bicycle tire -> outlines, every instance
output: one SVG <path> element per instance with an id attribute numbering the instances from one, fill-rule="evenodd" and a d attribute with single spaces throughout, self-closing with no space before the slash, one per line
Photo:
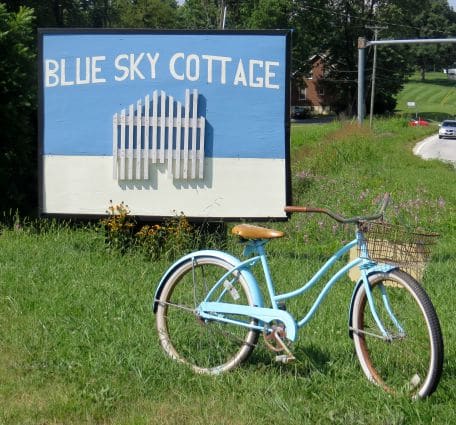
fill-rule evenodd
<path id="1" fill-rule="evenodd" d="M 389 341 L 377 337 L 380 333 L 369 308 L 364 285 L 359 286 L 353 302 L 352 330 L 355 349 L 363 371 L 367 378 L 388 392 L 398 394 L 405 394 L 414 398 L 425 398 L 435 391 L 441 376 L 443 364 L 443 341 L 438 317 L 428 296 L 419 283 L 410 275 L 400 270 L 395 270 L 388 273 L 377 273 L 368 277 L 377 312 L 385 328 L 394 338 Z M 395 316 L 403 328 L 405 335 L 400 335 L 391 331 L 395 327 L 387 312 L 381 297 L 381 287 L 384 288 Z"/>
<path id="2" fill-rule="evenodd" d="M 191 367 L 196 373 L 219 374 L 233 369 L 248 358 L 256 345 L 259 335 L 258 331 L 237 325 L 205 320 L 197 316 L 195 309 L 212 287 L 233 265 L 223 259 L 210 256 L 203 256 L 187 261 L 171 274 L 159 297 L 156 318 L 157 329 L 161 346 L 168 356 Z M 231 281 L 233 287 L 229 290 L 221 288 L 210 300 L 215 300 L 222 296 L 218 301 L 247 305 L 253 305 L 252 297 L 247 284 L 239 271 L 235 271 L 224 282 Z M 254 319 L 250 319 L 242 318 L 249 323 L 257 323 Z"/>

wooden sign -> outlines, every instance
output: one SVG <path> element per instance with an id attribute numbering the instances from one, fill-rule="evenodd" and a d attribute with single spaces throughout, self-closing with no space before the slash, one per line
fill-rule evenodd
<path id="1" fill-rule="evenodd" d="M 109 202 L 127 204 L 134 215 L 156 220 L 182 212 L 189 218 L 205 220 L 224 219 L 287 219 L 282 207 L 290 202 L 289 139 L 289 33 L 285 31 L 214 31 L 210 32 L 43 29 L 39 31 L 40 135 L 40 213 L 48 215 L 104 216 Z"/>

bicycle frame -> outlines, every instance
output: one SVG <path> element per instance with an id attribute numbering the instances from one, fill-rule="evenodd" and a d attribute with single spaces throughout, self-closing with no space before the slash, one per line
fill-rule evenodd
<path id="1" fill-rule="evenodd" d="M 252 240 L 248 242 L 244 250 L 244 255 L 258 254 L 240 263 L 224 274 L 208 293 L 205 299 L 197 308 L 197 314 L 204 319 L 237 324 L 245 327 L 265 330 L 265 324 L 275 320 L 284 323 L 288 339 L 292 341 L 296 339 L 298 329 L 307 324 L 316 312 L 335 283 L 353 268 L 359 266 L 361 273 L 361 280 L 366 292 L 371 312 L 384 339 L 390 338 L 379 317 L 372 296 L 368 279 L 368 275 L 374 272 L 387 272 L 395 268 L 394 266 L 373 262 L 368 256 L 365 242 L 362 233 L 357 231 L 356 238 L 342 247 L 316 272 L 312 278 L 301 287 L 292 291 L 281 294 L 276 294 L 264 246 L 269 241 L 265 240 Z M 249 269 L 260 261 L 263 270 L 270 302 L 272 307 L 268 308 L 261 306 L 245 306 L 219 302 L 223 295 L 228 291 L 231 283 L 226 279 L 236 271 L 242 272 L 243 269 Z M 315 286 L 339 259 L 355 246 L 360 246 L 360 255 L 337 271 L 326 283 L 314 302 L 302 319 L 297 322 L 289 313 L 279 308 L 279 302 L 299 296 L 308 291 Z M 384 304 L 392 320 L 400 332 L 404 333 L 402 329 L 390 307 L 385 291 L 382 296 Z M 226 314 L 256 318 L 260 322 L 257 324 L 223 316 Z M 222 284 L 226 286 L 217 300 L 211 302 L 211 297 Z"/>

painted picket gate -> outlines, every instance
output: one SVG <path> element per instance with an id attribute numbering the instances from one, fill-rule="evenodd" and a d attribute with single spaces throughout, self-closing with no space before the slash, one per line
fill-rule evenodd
<path id="1" fill-rule="evenodd" d="M 204 175 L 205 120 L 203 116 L 198 117 L 198 90 L 192 90 L 186 89 L 184 105 L 167 94 L 162 90 L 153 92 L 151 97 L 147 95 L 119 113 L 115 113 L 113 117 L 113 178 L 120 180 L 148 180 L 150 167 L 154 164 L 166 164 L 167 175 L 175 179 L 202 179 Z"/>

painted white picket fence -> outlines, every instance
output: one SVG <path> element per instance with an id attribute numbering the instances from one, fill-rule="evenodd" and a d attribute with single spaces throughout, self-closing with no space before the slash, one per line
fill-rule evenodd
<path id="1" fill-rule="evenodd" d="M 168 176 L 178 179 L 203 179 L 204 163 L 205 117 L 198 117 L 198 91 L 186 89 L 184 107 L 171 96 L 167 96 L 164 91 L 153 91 L 151 100 L 149 95 L 137 101 L 136 108 L 134 104 L 113 115 L 113 178 L 120 180 L 149 180 L 149 171 L 151 164 L 166 163 Z"/>

